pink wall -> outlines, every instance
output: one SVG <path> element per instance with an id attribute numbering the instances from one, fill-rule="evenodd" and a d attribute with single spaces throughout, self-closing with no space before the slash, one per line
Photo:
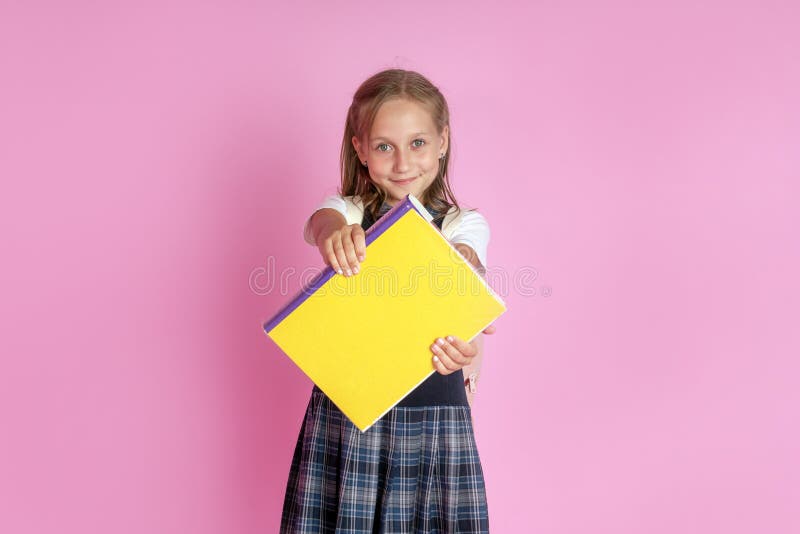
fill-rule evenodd
<path id="1" fill-rule="evenodd" d="M 276 533 L 289 462 L 311 384 L 261 331 L 260 324 L 300 287 L 299 272 L 321 263 L 301 237 L 302 223 L 321 196 L 335 187 L 344 113 L 357 83 L 382 67 L 401 66 L 428 74 L 448 97 L 453 115 L 454 185 L 460 201 L 480 208 L 491 223 L 490 265 L 510 308 L 488 346 L 475 412 L 493 533 L 787 533 L 800 531 L 800 379 L 798 199 L 800 195 L 800 12 L 796 2 L 703 3 L 704 7 L 644 7 L 634 2 L 593 2 L 571 8 L 511 2 L 465 8 L 463 2 L 311 3 L 215 2 L 18 3 L 0 8 L 0 213 L 3 235 L 0 400 L 0 531 L 10 533 Z M 249 276 L 269 267 L 271 273 L 295 270 L 284 290 L 252 291 Z"/>

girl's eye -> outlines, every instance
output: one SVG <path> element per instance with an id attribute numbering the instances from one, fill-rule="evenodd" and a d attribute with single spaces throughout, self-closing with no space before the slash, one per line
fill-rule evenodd
<path id="1" fill-rule="evenodd" d="M 381 152 L 386 152 L 386 150 L 384 150 L 380 147 L 388 147 L 389 145 L 385 143 L 380 143 L 380 144 L 376 146 L 376 149 Z M 413 145 L 417 148 L 423 146 L 426 142 L 425 140 L 421 139 L 417 139 L 413 141 L 412 140 L 412 144 L 416 143 L 418 141 L 422 143 L 422 144 L 417 145 Z"/>

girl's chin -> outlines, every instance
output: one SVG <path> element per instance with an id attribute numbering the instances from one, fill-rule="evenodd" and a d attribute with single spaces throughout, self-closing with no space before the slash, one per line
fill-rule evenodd
<path id="1" fill-rule="evenodd" d="M 387 202 L 394 207 L 394 204 L 403 200 L 407 194 L 412 194 L 419 199 L 421 198 L 422 192 L 417 190 L 417 179 L 415 181 L 405 186 L 400 184 L 391 183 L 389 188 L 381 187 L 387 199 Z"/>

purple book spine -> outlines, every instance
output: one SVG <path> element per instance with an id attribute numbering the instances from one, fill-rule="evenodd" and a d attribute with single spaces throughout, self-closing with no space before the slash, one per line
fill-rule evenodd
<path id="1" fill-rule="evenodd" d="M 415 210 L 427 220 L 431 221 L 431 216 L 418 200 L 409 193 L 403 200 L 394 206 L 374 223 L 365 233 L 365 242 L 368 246 L 392 225 L 410 210 Z M 336 273 L 331 267 L 326 265 L 320 274 L 310 281 L 282 308 L 270 319 L 264 323 L 263 328 L 267 334 L 310 296 L 319 289 Z"/>

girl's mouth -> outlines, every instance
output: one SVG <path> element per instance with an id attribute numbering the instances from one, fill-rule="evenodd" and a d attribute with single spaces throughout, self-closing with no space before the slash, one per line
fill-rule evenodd
<path id="1" fill-rule="evenodd" d="M 409 184 L 414 181 L 417 177 L 413 177 L 415 178 L 410 178 L 406 180 L 392 180 L 393 183 L 400 185 L 405 185 Z"/>

